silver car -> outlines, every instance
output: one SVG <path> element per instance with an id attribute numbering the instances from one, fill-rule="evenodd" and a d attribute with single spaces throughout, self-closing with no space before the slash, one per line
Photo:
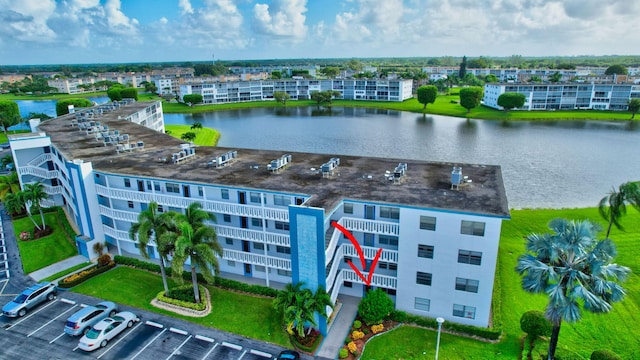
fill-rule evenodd
<path id="1" fill-rule="evenodd" d="M 127 311 L 123 311 L 111 317 L 105 318 L 92 327 L 80 340 L 78 346 L 81 350 L 88 351 L 93 351 L 99 348 L 106 346 L 109 341 L 126 329 L 132 327 L 134 323 L 141 320 L 134 314 Z"/>
<path id="2" fill-rule="evenodd" d="M 21 317 L 25 315 L 27 311 L 39 304 L 47 300 L 51 301 L 56 298 L 57 290 L 55 284 L 48 282 L 41 282 L 43 283 L 36 284 L 25 290 L 14 299 L 3 307 L 2 310 L 3 314 L 8 317 Z"/>
<path id="3" fill-rule="evenodd" d="M 94 306 L 88 306 L 76 312 L 67 319 L 64 329 L 65 333 L 74 336 L 84 334 L 91 329 L 92 326 L 106 317 L 115 315 L 118 310 L 116 304 L 112 302 L 106 301 L 105 302 L 101 302 Z"/>

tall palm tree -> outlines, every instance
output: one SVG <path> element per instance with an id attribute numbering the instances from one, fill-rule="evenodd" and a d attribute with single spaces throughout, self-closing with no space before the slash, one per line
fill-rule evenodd
<path id="1" fill-rule="evenodd" d="M 45 192 L 43 184 L 40 182 L 35 183 L 25 184 L 24 189 L 25 193 L 23 198 L 28 202 L 30 202 L 32 207 L 36 208 L 39 212 L 41 218 L 42 228 L 46 228 L 46 225 L 42 209 L 41 202 L 50 196 Z M 36 225 L 37 228 L 41 230 L 41 228 Z"/>
<path id="2" fill-rule="evenodd" d="M 222 247 L 217 240 L 217 235 L 215 229 L 211 226 L 205 224 L 204 220 L 215 220 L 214 216 L 201 209 L 202 205 L 199 203 L 192 203 L 186 210 L 185 214 L 181 214 L 175 217 L 175 231 L 168 231 L 163 236 L 162 242 L 173 243 L 175 247 L 172 263 L 172 269 L 174 277 L 178 281 L 182 281 L 182 271 L 187 260 L 189 259 L 194 290 L 194 295 L 196 302 L 200 302 L 200 295 L 197 282 L 197 276 L 196 269 L 199 269 L 202 274 L 208 282 L 214 283 L 214 274 L 219 273 L 219 268 L 218 257 L 221 257 L 223 253 Z"/>
<path id="3" fill-rule="evenodd" d="M 636 210 L 640 211 L 640 186 L 635 182 L 628 182 L 620 185 L 618 191 L 614 189 L 606 196 L 601 199 L 598 207 L 600 215 L 606 220 L 608 221 L 608 227 L 606 233 L 606 238 L 609 237 L 612 225 L 615 225 L 617 229 L 623 230 L 620 220 L 621 217 L 626 214 L 626 204 L 633 206 Z"/>
<path id="4" fill-rule="evenodd" d="M 610 239 L 595 240 L 600 227 L 588 220 L 582 221 L 571 221 L 563 219 L 554 219 L 548 224 L 553 233 L 538 234 L 532 233 L 526 237 L 526 254 L 519 257 L 516 270 L 522 277 L 522 286 L 525 291 L 532 293 L 545 293 L 550 297 L 545 313 L 553 327 L 549 345 L 548 360 L 554 359 L 562 321 L 572 323 L 581 320 L 581 305 L 585 310 L 595 313 L 603 313 L 611 311 L 612 303 L 622 300 L 626 293 L 618 282 L 622 282 L 630 272 L 629 268 L 612 263 L 616 253 L 615 246 Z"/>
<path id="5" fill-rule="evenodd" d="M 157 248 L 160 264 L 161 276 L 166 297 L 169 292 L 166 273 L 166 265 L 165 261 L 168 259 L 168 255 L 173 251 L 173 244 L 163 242 L 163 235 L 167 230 L 169 220 L 167 214 L 158 213 L 158 204 L 155 202 L 150 202 L 147 209 L 139 213 L 137 223 L 132 224 L 129 233 L 130 238 L 135 241 L 137 236 L 137 240 L 139 243 L 140 252 L 143 257 L 149 258 L 147 247 L 150 242 L 155 242 Z"/>
<path id="6" fill-rule="evenodd" d="M 0 200 L 4 201 L 7 194 L 17 194 L 20 190 L 20 185 L 19 178 L 17 172 L 13 171 L 8 174 L 9 175 L 0 176 Z"/>

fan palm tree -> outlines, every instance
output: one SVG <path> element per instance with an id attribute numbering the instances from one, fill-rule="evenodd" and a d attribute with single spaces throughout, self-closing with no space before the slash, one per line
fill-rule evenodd
<path id="1" fill-rule="evenodd" d="M 158 204 L 155 202 L 150 202 L 147 209 L 139 213 L 137 223 L 132 224 L 129 233 L 130 238 L 135 241 L 137 235 L 141 255 L 148 259 L 149 257 L 147 247 L 150 242 L 155 242 L 159 257 L 161 274 L 165 295 L 166 296 L 169 292 L 166 273 L 166 261 L 169 255 L 173 250 L 173 243 L 164 243 L 162 235 L 167 231 L 168 223 L 168 218 L 167 213 L 163 214 L 158 212 Z"/>
<path id="2" fill-rule="evenodd" d="M 550 299 L 544 315 L 551 322 L 553 327 L 549 345 L 548 359 L 554 359 L 562 321 L 575 323 L 581 319 L 581 306 L 587 311 L 595 313 L 604 313 L 610 311 L 614 302 L 621 301 L 626 293 L 618 282 L 624 281 L 631 269 L 612 263 L 616 253 L 615 246 L 610 239 L 596 240 L 597 233 L 600 229 L 598 225 L 588 221 L 571 221 L 563 219 L 554 219 L 548 224 L 553 233 L 538 234 L 534 233 L 526 237 L 526 254 L 519 257 L 516 270 L 522 277 L 522 286 L 525 291 L 532 293 L 546 293 Z"/>
<path id="3" fill-rule="evenodd" d="M 17 172 L 13 171 L 8 174 L 9 175 L 0 176 L 0 198 L 3 202 L 7 194 L 17 194 L 20 190 L 20 185 L 19 178 Z"/>
<path id="4" fill-rule="evenodd" d="M 601 199 L 598 207 L 600 215 L 606 220 L 608 221 L 608 227 L 606 233 L 606 238 L 609 237 L 612 225 L 615 225 L 617 229 L 623 230 L 620 220 L 621 217 L 626 214 L 626 204 L 633 206 L 636 210 L 640 211 L 640 186 L 634 182 L 627 182 L 619 186 L 618 191 L 614 189 L 606 196 Z"/>
<path id="5" fill-rule="evenodd" d="M 206 280 L 212 284 L 214 281 L 214 272 L 216 275 L 219 271 L 218 257 L 221 257 L 223 253 L 222 247 L 217 240 L 217 235 L 215 229 L 211 226 L 205 224 L 204 220 L 215 220 L 214 216 L 201 209 L 202 205 L 199 203 L 191 203 L 184 214 L 180 214 L 174 217 L 175 224 L 175 231 L 169 231 L 162 235 L 162 242 L 173 243 L 175 248 L 172 263 L 172 271 L 175 279 L 180 282 L 182 279 L 181 274 L 185 264 L 189 259 L 194 290 L 194 297 L 196 302 L 200 303 L 200 296 L 197 281 L 197 276 L 196 269 L 198 268 Z"/>
<path id="6" fill-rule="evenodd" d="M 40 230 L 46 227 L 44 216 L 42 209 L 41 202 L 50 196 L 44 191 L 44 186 L 40 181 L 35 183 L 25 184 L 24 189 L 24 197 L 25 203 L 30 203 L 32 207 L 38 210 L 41 218 L 42 228 L 36 224 L 36 227 Z"/>

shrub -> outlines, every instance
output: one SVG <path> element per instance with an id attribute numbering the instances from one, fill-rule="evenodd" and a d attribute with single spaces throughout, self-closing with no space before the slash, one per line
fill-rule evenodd
<path id="1" fill-rule="evenodd" d="M 359 320 L 355 320 L 353 324 L 353 328 L 358 329 L 360 329 L 362 325 L 361 321 Z"/>
<path id="2" fill-rule="evenodd" d="M 622 358 L 618 355 L 612 351 L 606 350 L 602 349 L 604 350 L 597 350 L 592 353 L 590 357 L 590 360 L 621 360 Z"/>
<path id="3" fill-rule="evenodd" d="M 541 336 L 550 336 L 551 334 L 552 326 L 549 320 L 545 318 L 544 314 L 541 311 L 533 310 L 524 313 L 521 317 L 520 322 L 520 326 L 523 331 L 531 338 L 535 339 Z"/>
<path id="4" fill-rule="evenodd" d="M 363 338 L 364 337 L 364 333 L 360 331 L 354 331 L 353 330 L 352 335 L 353 340 L 358 340 Z"/>
<path id="5" fill-rule="evenodd" d="M 138 90 L 135 88 L 125 88 L 120 91 L 121 98 L 131 98 L 137 100 L 138 100 Z"/>
<path id="6" fill-rule="evenodd" d="M 22 231 L 19 236 L 20 240 L 25 241 L 31 240 L 31 233 L 26 231 Z"/>
<path id="7" fill-rule="evenodd" d="M 58 286 L 62 288 L 70 288 L 75 286 L 95 276 L 103 273 L 111 269 L 117 265 L 113 261 L 105 266 L 100 267 L 96 265 L 90 268 L 68 276 L 59 281 Z"/>
<path id="8" fill-rule="evenodd" d="M 371 331 L 375 334 L 376 334 L 384 330 L 384 325 L 382 324 L 377 324 L 379 325 L 375 325 L 371 326 Z"/>
<path id="9" fill-rule="evenodd" d="M 358 309 L 360 316 L 367 325 L 377 324 L 380 323 L 393 312 L 394 308 L 393 300 L 381 289 L 377 289 L 368 291 L 360 303 Z"/>
<path id="10" fill-rule="evenodd" d="M 109 254 L 103 254 L 99 256 L 97 262 L 99 267 L 102 267 L 107 265 L 111 263 L 112 262 L 111 257 Z"/>
<path id="11" fill-rule="evenodd" d="M 341 348 L 339 352 L 339 358 L 342 359 L 346 358 L 348 355 L 349 351 L 347 349 L 343 348 Z"/>
<path id="12" fill-rule="evenodd" d="M 184 301 L 177 299 L 169 297 L 164 297 L 164 290 L 158 293 L 156 297 L 158 301 L 174 305 L 199 311 L 205 310 L 207 303 L 205 296 L 201 296 L 201 303 L 194 303 L 192 285 L 186 285 L 175 289 L 174 288 L 171 292 L 178 290 L 178 292 L 181 292 L 183 288 L 190 289 L 191 291 L 191 301 Z M 199 289 L 201 294 L 206 294 L 203 286 L 199 285 Z"/>
<path id="13" fill-rule="evenodd" d="M 57 116 L 61 116 L 69 113 L 68 106 L 70 105 L 74 105 L 74 108 L 78 108 L 91 107 L 93 103 L 89 100 L 84 98 L 71 98 L 67 99 L 59 100 L 56 104 L 56 112 Z"/>
<path id="14" fill-rule="evenodd" d="M 351 352 L 353 355 L 357 350 L 357 345 L 352 341 L 346 346 L 348 346 L 349 352 Z"/>

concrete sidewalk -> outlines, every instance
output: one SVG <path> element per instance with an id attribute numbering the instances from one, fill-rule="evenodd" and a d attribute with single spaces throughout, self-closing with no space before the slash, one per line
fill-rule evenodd
<path id="1" fill-rule="evenodd" d="M 33 279 L 38 282 L 48 277 L 58 273 L 72 267 L 84 263 L 90 260 L 81 255 L 76 255 L 41 269 L 28 274 Z"/>
<path id="2" fill-rule="evenodd" d="M 341 348 L 344 344 L 344 341 L 348 335 L 354 320 L 357 314 L 360 298 L 348 296 L 340 296 L 339 300 L 342 304 L 336 316 L 331 324 L 327 334 L 319 350 L 316 354 L 317 358 L 324 359 L 337 359 Z"/>

